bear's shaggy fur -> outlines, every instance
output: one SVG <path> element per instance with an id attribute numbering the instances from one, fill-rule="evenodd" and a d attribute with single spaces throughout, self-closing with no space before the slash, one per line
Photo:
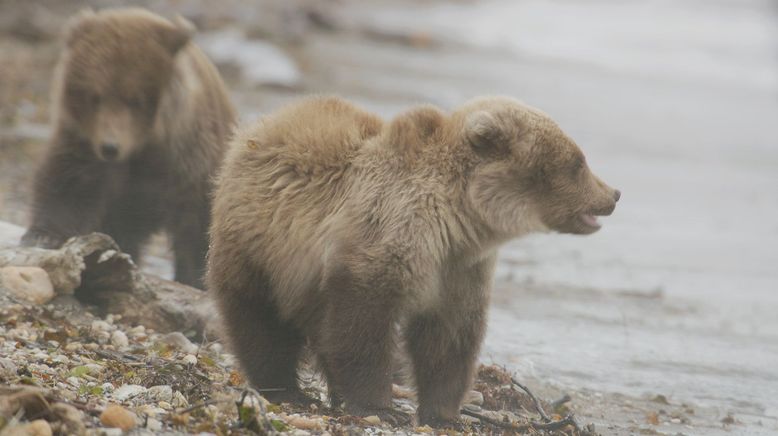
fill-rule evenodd
<path id="1" fill-rule="evenodd" d="M 176 280 L 201 287 L 209 227 L 211 179 L 223 157 L 235 118 L 235 113 L 219 74 L 200 49 L 189 41 L 194 28 L 180 16 L 172 22 L 142 9 L 117 9 L 98 12 L 85 11 L 74 18 L 66 33 L 65 46 L 53 80 L 53 135 L 48 153 L 36 176 L 31 226 L 21 241 L 25 245 L 59 246 L 70 236 L 98 231 L 111 235 L 124 251 L 137 258 L 142 243 L 156 230 L 168 230 L 174 248 Z"/>
<path id="2" fill-rule="evenodd" d="M 307 342 L 320 363 L 334 403 L 344 399 L 348 411 L 359 414 L 383 413 L 391 406 L 391 368 L 398 324 L 409 355 L 418 393 L 420 422 L 427 423 L 457 419 L 463 394 L 468 389 L 483 336 L 496 250 L 504 242 L 533 231 L 556 231 L 584 234 L 598 230 L 595 215 L 611 214 L 620 195 L 591 174 L 579 149 L 546 114 L 508 98 L 487 98 L 474 101 L 449 114 L 427 105 L 404 113 L 388 123 L 338 98 L 317 97 L 299 102 L 242 129 L 233 140 L 215 189 L 207 282 L 219 304 L 231 346 L 251 382 L 259 388 L 283 388 L 284 392 L 267 392 L 272 400 L 301 399 L 295 375 L 302 345 Z"/>

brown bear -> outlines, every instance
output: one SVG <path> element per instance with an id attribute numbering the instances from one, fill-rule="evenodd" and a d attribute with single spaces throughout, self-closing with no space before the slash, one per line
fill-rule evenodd
<path id="1" fill-rule="evenodd" d="M 110 234 L 124 251 L 137 258 L 142 243 L 155 231 L 166 230 L 171 237 L 175 256 L 175 279 L 200 288 L 204 269 L 210 213 L 211 180 L 222 159 L 234 124 L 235 114 L 224 85 L 215 67 L 191 41 L 193 26 L 181 17 L 171 21 L 141 9 L 116 9 L 97 12 L 85 11 L 74 18 L 66 33 L 65 46 L 53 79 L 53 133 L 45 160 L 36 174 L 31 225 L 22 239 L 22 244 L 49 247 L 59 246 L 70 236 L 97 231 Z"/>
<path id="2" fill-rule="evenodd" d="M 592 174 L 580 149 L 545 113 L 508 98 L 484 98 L 469 103 L 449 115 L 429 105 L 413 109 L 387 123 L 341 99 L 319 97 L 301 101 L 240 130 L 233 140 L 217 180 L 214 196 L 207 283 L 218 302 L 229 342 L 250 381 L 259 388 L 283 390 L 267 392 L 271 401 L 302 399 L 295 374 L 302 346 L 307 342 L 325 376 L 333 403 L 344 400 L 347 411 L 357 414 L 390 414 L 392 367 L 396 341 L 406 345 L 418 394 L 420 423 L 433 423 L 458 419 L 462 398 L 472 380 L 477 355 L 483 337 L 496 251 L 501 244 L 530 232 L 594 233 L 600 227 L 595 216 L 611 214 L 620 195 Z"/>

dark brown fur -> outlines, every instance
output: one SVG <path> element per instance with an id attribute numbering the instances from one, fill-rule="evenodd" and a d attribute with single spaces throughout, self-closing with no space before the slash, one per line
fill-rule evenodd
<path id="1" fill-rule="evenodd" d="M 137 259 L 142 244 L 153 232 L 165 229 L 171 237 L 175 255 L 176 280 L 201 288 L 209 221 L 211 178 L 222 159 L 235 114 L 218 73 L 204 55 L 190 40 L 191 25 L 179 18 L 172 22 L 140 9 L 119 9 L 100 12 L 85 12 L 76 17 L 67 32 L 66 45 L 56 71 L 53 88 L 53 135 L 48 153 L 36 176 L 32 222 L 22 241 L 26 245 L 58 246 L 71 236 L 96 231 L 110 234 L 125 252 Z"/>
<path id="2" fill-rule="evenodd" d="M 583 220 L 584 215 L 611 213 L 617 194 L 590 173 L 577 146 L 543 113 L 510 99 L 496 98 L 475 101 L 449 115 L 431 106 L 414 109 L 387 123 L 337 98 L 313 98 L 289 107 L 244 128 L 233 140 L 215 189 L 207 281 L 223 316 L 229 341 L 251 382 L 259 388 L 282 388 L 283 392 L 267 392 L 271 400 L 300 399 L 296 370 L 301 349 L 307 341 L 323 369 L 334 403 L 343 399 L 349 412 L 362 414 L 385 413 L 391 405 L 392 360 L 396 347 L 395 326 L 399 325 L 410 358 L 419 399 L 419 416 L 422 424 L 457 419 L 462 398 L 470 385 L 484 331 L 496 250 L 500 244 L 530 232 L 555 230 L 583 234 L 597 230 Z"/>

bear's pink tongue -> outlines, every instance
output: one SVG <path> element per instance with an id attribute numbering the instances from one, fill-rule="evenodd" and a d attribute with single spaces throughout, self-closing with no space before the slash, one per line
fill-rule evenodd
<path id="1" fill-rule="evenodd" d="M 583 222 L 587 225 L 595 228 L 599 228 L 600 227 L 600 223 L 598 221 L 596 216 L 592 214 L 581 214 L 581 218 Z"/>

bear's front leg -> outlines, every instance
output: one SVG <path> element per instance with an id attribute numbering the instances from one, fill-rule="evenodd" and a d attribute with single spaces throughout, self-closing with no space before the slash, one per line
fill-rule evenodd
<path id="1" fill-rule="evenodd" d="M 41 167 L 36 173 L 31 225 L 21 240 L 23 246 L 39 246 L 47 248 L 57 248 L 71 236 L 88 233 L 97 229 L 105 212 L 105 192 L 114 186 L 115 174 L 107 174 L 104 165 L 95 162 L 94 158 L 82 156 L 75 152 L 63 150 L 56 146 L 49 154 Z"/>
<path id="2" fill-rule="evenodd" d="M 446 277 L 444 281 L 444 294 L 445 304 L 429 312 L 412 317 L 404 331 L 404 336 L 412 362 L 417 390 L 419 423 L 440 426 L 456 421 L 460 416 L 460 407 L 464 395 L 471 385 L 478 354 L 485 330 L 489 296 L 490 278 L 494 259 L 490 258 L 469 268 L 452 268 L 456 277 Z"/>
<path id="3" fill-rule="evenodd" d="M 394 326 L 402 283 L 390 267 L 386 268 L 367 262 L 357 265 L 343 265 L 328 274 L 321 291 L 327 303 L 315 347 L 323 365 L 330 391 L 344 400 L 347 413 L 358 415 L 378 415 L 383 419 L 397 422 L 397 414 L 391 410 L 392 356 L 395 349 Z"/>
<path id="4" fill-rule="evenodd" d="M 176 217 L 169 230 L 172 236 L 175 259 L 175 280 L 182 283 L 201 289 L 205 289 L 203 282 L 205 271 L 205 261 L 208 248 L 208 229 L 210 221 L 209 203 L 207 191 L 203 188 L 201 193 L 194 193 L 190 204 L 181 205 L 173 215 Z"/>

